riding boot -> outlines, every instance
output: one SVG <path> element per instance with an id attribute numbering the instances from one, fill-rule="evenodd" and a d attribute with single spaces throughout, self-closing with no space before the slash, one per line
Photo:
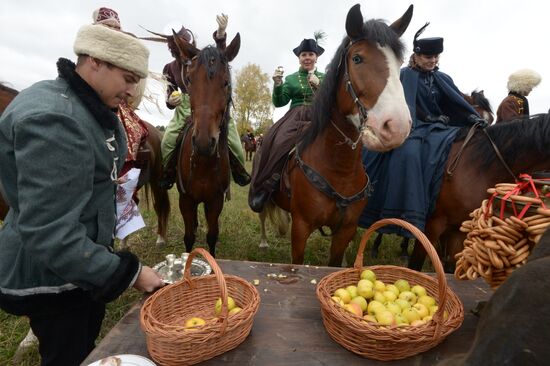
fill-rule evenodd
<path id="1" fill-rule="evenodd" d="M 162 175 L 158 186 L 162 189 L 167 190 L 171 188 L 175 182 L 176 178 L 176 170 L 177 154 L 173 153 L 169 160 L 167 162 L 163 169 Z"/>
<path id="2" fill-rule="evenodd" d="M 229 149 L 229 158 L 231 171 L 233 179 L 237 184 L 241 186 L 245 186 L 249 184 L 251 179 L 250 175 L 247 172 L 244 167 L 233 153 Z"/>
<path id="3" fill-rule="evenodd" d="M 273 191 L 275 191 L 279 185 L 280 175 L 279 173 L 275 173 L 265 182 L 261 186 L 249 199 L 249 205 L 254 212 L 259 213 L 262 211 L 265 204 L 270 197 Z"/>

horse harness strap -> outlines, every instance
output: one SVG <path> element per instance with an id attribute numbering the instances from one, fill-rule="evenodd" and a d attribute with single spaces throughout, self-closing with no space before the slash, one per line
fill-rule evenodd
<path id="1" fill-rule="evenodd" d="M 516 177 L 512 170 L 511 169 L 505 161 L 500 151 L 486 130 L 487 129 L 483 129 L 483 131 L 489 140 L 491 144 L 494 149 L 497 156 L 505 168 L 512 177 L 514 181 L 516 181 Z"/>

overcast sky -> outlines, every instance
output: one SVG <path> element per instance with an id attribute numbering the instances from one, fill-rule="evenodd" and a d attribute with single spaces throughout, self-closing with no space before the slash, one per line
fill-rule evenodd
<path id="1" fill-rule="evenodd" d="M 60 57 L 75 59 L 72 48 L 77 29 L 84 24 L 91 23 L 93 10 L 103 5 L 118 10 L 123 29 L 139 36 L 149 35 L 140 26 L 166 34 L 185 25 L 195 33 L 200 48 L 212 43 L 212 33 L 217 28 L 216 15 L 222 13 L 229 14 L 228 42 L 238 31 L 241 35 L 241 50 L 232 64 L 234 72 L 249 63 L 259 64 L 262 71 L 270 75 L 277 66 L 283 66 L 287 75 L 297 70 L 298 62 L 292 51 L 304 38 L 312 38 L 314 30 L 323 30 L 328 36 L 322 45 L 326 51 L 318 61 L 318 67 L 322 72 L 333 56 L 345 33 L 345 18 L 349 10 L 358 0 L 217 0 L 201 1 L 175 0 L 87 1 L 67 0 L 0 0 L 0 80 L 17 89 L 24 89 L 38 80 L 56 78 L 55 62 Z M 531 113 L 547 112 L 550 106 L 550 76 L 548 58 L 548 23 L 550 6 L 543 0 L 506 0 L 492 1 L 470 0 L 419 0 L 414 2 L 399 0 L 360 1 L 364 19 L 381 18 L 391 23 L 402 15 L 411 3 L 415 6 L 412 21 L 403 37 L 410 54 L 414 33 L 427 21 L 432 22 L 421 37 L 443 36 L 445 49 L 440 59 L 440 70 L 449 74 L 464 93 L 477 89 L 484 89 L 495 110 L 500 102 L 507 94 L 506 83 L 509 74 L 521 68 L 531 68 L 541 74 L 543 81 L 529 96 Z M 146 42 L 151 52 L 150 70 L 158 72 L 172 59 L 165 44 Z M 140 115 L 156 125 L 166 124 L 173 113 L 165 108 L 161 113 L 149 104 L 141 107 Z M 286 107 L 275 110 L 275 121 L 286 112 Z M 153 84 L 151 89 L 158 92 L 162 106 L 164 97 L 158 86 Z"/>

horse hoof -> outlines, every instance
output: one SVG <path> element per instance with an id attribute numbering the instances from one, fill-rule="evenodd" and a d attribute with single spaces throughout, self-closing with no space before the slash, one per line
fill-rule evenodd
<path id="1" fill-rule="evenodd" d="M 259 248 L 268 248 L 269 246 L 270 245 L 266 242 L 268 241 L 262 240 L 259 245 Z"/>
<path id="2" fill-rule="evenodd" d="M 163 247 L 167 244 L 166 243 L 164 239 L 159 237 L 158 239 L 157 237 L 156 246 L 159 247 Z"/>

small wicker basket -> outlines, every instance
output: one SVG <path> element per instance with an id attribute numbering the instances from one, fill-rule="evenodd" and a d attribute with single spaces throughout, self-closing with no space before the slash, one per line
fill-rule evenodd
<path id="1" fill-rule="evenodd" d="M 460 327 L 464 318 L 463 305 L 457 296 L 448 288 L 444 272 L 441 263 L 435 250 L 424 234 L 411 224 L 398 219 L 383 219 L 373 224 L 363 235 L 353 268 L 338 271 L 324 277 L 319 283 L 317 289 L 317 296 L 321 304 L 321 312 L 325 328 L 331 337 L 338 343 L 347 349 L 364 357 L 384 361 L 402 359 L 427 351 L 443 341 L 448 335 Z M 386 283 L 402 279 L 408 280 L 412 285 L 417 284 L 423 286 L 429 295 L 433 296 L 439 305 L 437 312 L 433 315 L 433 320 L 423 325 L 403 327 L 395 327 L 383 326 L 367 322 L 360 317 L 345 310 L 330 298 L 336 289 L 358 282 L 363 267 L 363 253 L 370 235 L 376 230 L 387 225 L 398 225 L 410 231 L 425 248 L 436 270 L 437 280 L 425 274 L 406 268 L 388 265 L 380 265 L 367 267 L 375 272 L 378 279 Z M 448 312 L 448 317 L 444 320 L 444 311 Z"/>
<path id="2" fill-rule="evenodd" d="M 253 319 L 259 308 L 260 300 L 259 294 L 254 286 L 240 277 L 229 275 L 224 275 L 213 257 L 205 249 L 197 248 L 190 253 L 182 280 L 159 290 L 146 300 L 141 310 L 140 320 L 142 328 L 146 335 L 147 348 L 154 361 L 163 366 L 190 365 L 204 361 L 237 347 L 249 334 L 253 324 Z M 191 262 L 198 253 L 211 265 L 214 275 L 190 277 Z M 184 322 L 191 317 L 199 317 L 207 321 L 205 325 L 195 329 L 185 329 Z M 227 296 L 231 296 L 242 310 L 228 317 Z M 215 315 L 215 304 L 218 298 L 223 299 L 220 315 Z"/>

